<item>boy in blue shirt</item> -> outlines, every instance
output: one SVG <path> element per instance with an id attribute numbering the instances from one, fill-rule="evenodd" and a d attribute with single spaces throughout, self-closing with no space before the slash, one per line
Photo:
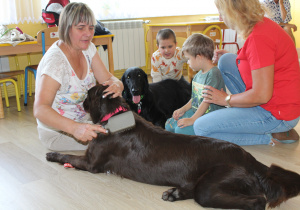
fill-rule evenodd
<path id="1" fill-rule="evenodd" d="M 184 134 L 191 135 L 195 135 L 193 125 L 196 119 L 207 113 L 224 107 L 214 104 L 203 102 L 202 91 L 204 85 L 209 85 L 220 90 L 225 90 L 225 86 L 220 70 L 214 65 L 212 60 L 214 53 L 214 43 L 212 39 L 202 34 L 193 34 L 185 41 L 182 48 L 184 55 L 188 60 L 188 65 L 195 71 L 199 71 L 194 77 L 192 83 L 192 96 L 190 100 L 187 104 L 180 108 L 174 111 L 172 118 L 168 119 L 165 126 L 166 130 L 171 132 Z"/>

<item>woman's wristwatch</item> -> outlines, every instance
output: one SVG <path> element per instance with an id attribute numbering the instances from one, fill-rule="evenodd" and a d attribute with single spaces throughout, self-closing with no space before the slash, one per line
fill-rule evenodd
<path id="1" fill-rule="evenodd" d="M 232 106 L 230 105 L 231 95 L 230 94 L 226 96 L 225 100 L 227 104 L 227 106 L 225 107 L 229 108 Z"/>

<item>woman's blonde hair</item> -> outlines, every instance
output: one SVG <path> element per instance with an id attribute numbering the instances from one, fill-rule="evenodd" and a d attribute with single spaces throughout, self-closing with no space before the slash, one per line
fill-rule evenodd
<path id="1" fill-rule="evenodd" d="M 64 42 L 69 45 L 71 45 L 71 39 L 70 41 L 69 31 L 73 25 L 73 23 L 76 27 L 79 23 L 86 23 L 89 25 L 95 25 L 97 24 L 96 20 L 92 11 L 86 4 L 82 3 L 72 2 L 65 6 L 60 15 L 59 22 L 59 31 L 58 29 L 59 34 L 59 38 Z"/>
<path id="2" fill-rule="evenodd" d="M 265 14 L 265 10 L 259 0 L 214 0 L 215 4 L 218 9 L 221 16 L 222 16 L 225 23 L 229 28 L 236 30 L 242 38 L 246 39 L 252 31 L 252 30 L 256 23 L 262 21 Z"/>

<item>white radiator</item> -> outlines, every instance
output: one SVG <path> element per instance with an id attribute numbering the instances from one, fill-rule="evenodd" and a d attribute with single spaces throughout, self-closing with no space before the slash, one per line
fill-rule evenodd
<path id="1" fill-rule="evenodd" d="M 9 61 L 8 57 L 4 56 L 2 57 L 0 57 L 0 72 L 7 71 L 11 70 L 10 69 L 9 65 Z"/>
<path id="2" fill-rule="evenodd" d="M 113 49 L 114 69 L 117 70 L 126 69 L 130 67 L 135 67 L 133 66 L 141 67 L 145 66 L 145 38 L 143 24 L 143 20 L 130 20 L 126 21 L 112 21 L 102 22 L 106 28 L 108 28 L 113 35 L 114 33 L 113 45 Z M 106 67 L 108 70 L 108 59 L 107 52 L 103 50 L 103 48 L 99 46 L 99 52 L 100 56 Z"/>

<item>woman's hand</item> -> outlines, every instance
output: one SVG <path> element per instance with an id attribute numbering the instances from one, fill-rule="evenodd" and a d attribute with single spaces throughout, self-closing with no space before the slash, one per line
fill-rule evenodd
<path id="1" fill-rule="evenodd" d="M 107 132 L 101 125 L 97 125 L 85 123 L 81 123 L 75 122 L 75 127 L 74 125 L 72 135 L 77 139 L 83 142 L 88 142 L 92 140 L 97 137 L 97 133 L 101 132 L 102 133 L 107 133 Z"/>
<path id="2" fill-rule="evenodd" d="M 213 60 L 212 58 L 214 64 L 218 63 L 218 61 L 222 55 L 227 53 L 229 52 L 223 49 L 216 49 L 214 52 Z"/>
<path id="3" fill-rule="evenodd" d="M 297 30 L 297 26 L 294 24 L 286 24 L 283 26 L 293 29 L 294 32 L 298 31 Z"/>
<path id="4" fill-rule="evenodd" d="M 294 31 L 295 33 L 297 30 L 297 26 L 293 24 L 291 24 L 291 27 Z"/>
<path id="5" fill-rule="evenodd" d="M 204 86 L 204 90 L 202 92 L 203 95 L 202 95 L 204 99 L 203 100 L 204 102 L 216 104 L 221 106 L 225 106 L 227 105 L 225 99 L 226 98 L 228 94 L 222 89 L 223 90 L 219 90 L 211 86 Z"/>
<path id="6" fill-rule="evenodd" d="M 124 88 L 122 82 L 120 80 L 116 79 L 114 79 L 110 78 L 110 79 L 106 81 L 103 83 L 101 83 L 105 86 L 109 85 L 107 86 L 110 86 L 105 89 L 103 97 L 106 97 L 108 95 L 113 94 L 112 97 L 113 98 L 115 98 L 119 96 L 122 96 L 122 92 Z"/>
<path id="7" fill-rule="evenodd" d="M 96 79 L 99 83 L 100 84 L 107 86 L 108 85 L 109 86 L 105 91 L 103 97 L 105 97 L 108 95 L 112 94 L 111 98 L 115 98 L 119 96 L 122 96 L 122 92 L 124 88 L 123 84 L 119 79 L 115 77 L 107 70 L 100 57 L 99 53 L 95 53 L 95 55 L 92 60 L 92 68 L 94 75 Z"/>

